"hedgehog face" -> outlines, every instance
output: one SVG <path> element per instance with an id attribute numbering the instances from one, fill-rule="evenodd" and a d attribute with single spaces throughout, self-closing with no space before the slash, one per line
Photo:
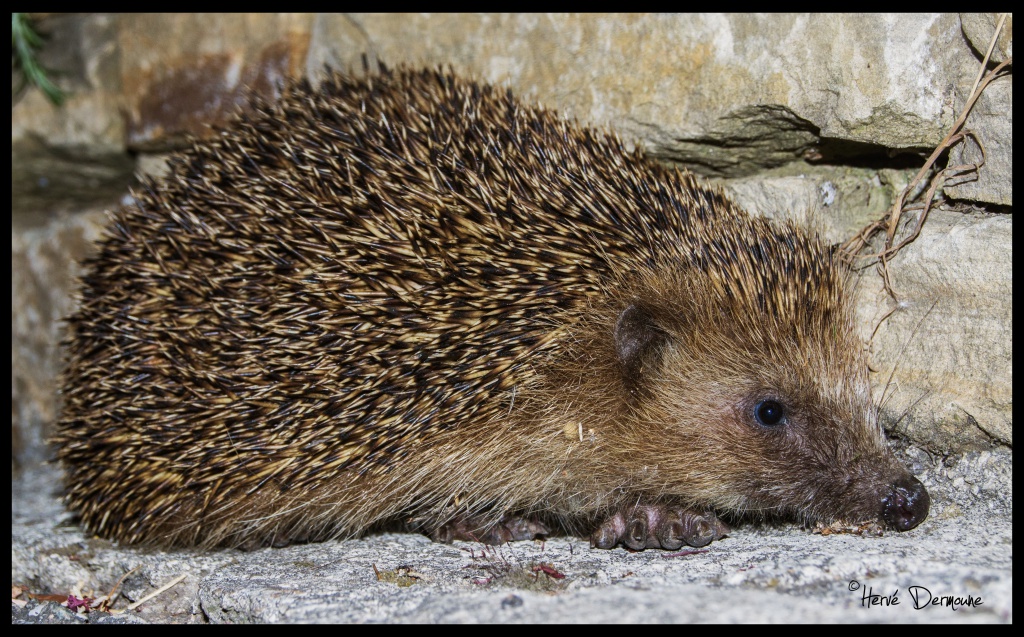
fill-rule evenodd
<path id="1" fill-rule="evenodd" d="M 671 309 L 632 304 L 622 311 L 615 327 L 615 342 L 623 379 L 633 403 L 632 414 L 645 424 L 630 423 L 623 433 L 657 437 L 665 448 L 665 460 L 656 471 L 642 471 L 648 489 L 671 493 L 694 504 L 761 514 L 795 515 L 809 521 L 882 521 L 902 531 L 914 527 L 928 515 L 927 491 L 891 456 L 874 414 L 864 361 L 838 358 L 836 352 L 862 352 L 849 321 L 838 322 L 834 329 L 814 331 L 833 338 L 794 338 L 778 342 L 766 342 L 763 322 L 737 320 L 720 304 L 706 302 Z M 638 439 L 623 446 L 634 449 L 642 443 Z"/>

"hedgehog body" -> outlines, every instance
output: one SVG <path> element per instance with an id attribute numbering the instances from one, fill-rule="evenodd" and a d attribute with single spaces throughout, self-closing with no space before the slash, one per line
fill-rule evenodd
<path id="1" fill-rule="evenodd" d="M 502 92 L 441 71 L 384 70 L 360 78 L 333 73 L 314 89 L 303 81 L 288 85 L 276 105 L 260 105 L 209 141 L 197 142 L 172 162 L 168 178 L 144 184 L 132 204 L 117 211 L 97 254 L 87 261 L 80 309 L 72 316 L 57 445 L 67 476 L 67 501 L 91 531 L 123 541 L 170 545 L 262 545 L 350 536 L 391 524 L 424 529 L 440 539 L 480 536 L 501 542 L 555 529 L 593 534 L 595 545 L 664 546 L 705 543 L 722 534 L 714 512 L 780 513 L 808 520 L 881 520 L 899 529 L 912 528 L 928 514 L 928 493 L 888 452 L 871 403 L 861 343 L 855 333 L 845 273 L 827 246 L 793 226 L 750 217 L 722 195 L 686 174 L 651 163 L 612 136 L 578 126 Z"/>

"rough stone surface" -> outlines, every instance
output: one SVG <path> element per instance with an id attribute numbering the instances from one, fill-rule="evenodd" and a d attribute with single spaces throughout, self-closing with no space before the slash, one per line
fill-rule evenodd
<path id="1" fill-rule="evenodd" d="M 30 220 L 55 211 L 77 211 L 96 206 L 108 206 L 119 200 L 132 180 L 136 162 L 121 149 L 116 152 L 100 150 L 93 146 L 67 148 L 43 143 L 39 138 L 32 137 L 12 143 L 12 155 L 18 159 L 12 163 L 12 214 Z"/>
<path id="2" fill-rule="evenodd" d="M 791 220 L 812 229 L 830 243 L 839 243 L 888 211 L 897 193 L 912 177 L 914 170 L 891 170 L 882 175 L 876 170 L 864 168 L 840 168 L 793 164 L 782 168 L 763 172 L 753 177 L 725 180 L 717 180 L 734 200 L 750 213 Z"/>
<path id="3" fill-rule="evenodd" d="M 113 603 L 116 611 L 185 573 L 185 580 L 130 613 L 145 622 L 392 622 L 409 623 L 546 622 L 550 623 L 695 622 L 1012 622 L 1012 471 L 1008 452 L 982 452 L 944 461 L 913 449 L 910 462 L 933 496 L 930 518 L 912 532 L 880 536 L 818 535 L 793 525 L 761 526 L 737 525 L 728 537 L 696 552 L 597 550 L 578 538 L 553 538 L 544 543 L 520 542 L 498 548 L 460 542 L 446 546 L 412 534 L 382 534 L 360 539 L 255 551 L 171 552 L 124 548 L 84 536 L 51 493 L 58 482 L 53 468 L 25 473 L 12 487 L 12 582 L 34 593 L 65 594 L 75 586 L 84 594 L 106 594 L 125 573 L 137 568 L 121 585 L 124 596 Z M 971 596 L 982 601 L 980 606 L 914 608 L 913 587 L 924 587 L 934 596 Z M 51 607 L 51 615 L 34 621 L 66 621 L 69 615 Z M 890 598 L 871 605 L 864 601 L 865 592 Z M 24 609 L 12 607 L 12 621 L 19 621 Z"/>
<path id="4" fill-rule="evenodd" d="M 88 149 L 94 153 L 123 153 L 124 125 L 119 110 L 122 94 L 120 48 L 115 44 L 121 21 L 118 17 L 104 14 L 76 15 L 53 14 L 38 21 L 35 26 L 48 42 L 39 53 L 39 62 L 48 72 L 49 77 L 65 91 L 67 99 L 63 107 L 56 107 L 38 90 L 27 88 L 12 96 L 12 145 L 33 138 L 62 149 Z"/>
<path id="5" fill-rule="evenodd" d="M 361 51 L 386 61 L 407 60 L 428 64 L 453 63 L 457 69 L 493 82 L 508 82 L 518 91 L 587 121 L 609 125 L 645 142 L 656 154 L 713 174 L 735 175 L 800 157 L 818 136 L 862 142 L 897 149 L 936 145 L 953 119 L 951 86 L 959 79 L 962 61 L 972 57 L 956 15 L 899 15 L 693 15 L 661 16 L 415 15 L 400 20 L 380 15 L 353 15 L 342 21 L 320 17 L 314 25 L 308 71 L 315 72 L 325 63 L 358 68 Z"/>
<path id="6" fill-rule="evenodd" d="M 25 606 L 12 605 L 12 624 L 27 624 L 31 623 L 44 624 L 73 624 L 88 623 L 85 615 L 78 615 L 64 606 L 52 601 L 42 602 L 30 599 Z"/>
<path id="7" fill-rule="evenodd" d="M 963 13 L 959 15 L 963 32 L 974 50 L 979 57 L 984 57 L 1000 19 L 1000 13 Z M 992 52 L 990 59 L 997 64 L 1012 56 L 1012 14 L 1007 14 L 1000 35 Z"/>
<path id="8" fill-rule="evenodd" d="M 932 147 L 954 120 L 955 87 L 970 85 L 977 56 L 965 33 L 978 31 L 955 14 L 889 15 L 491 15 L 485 14 L 204 16 L 200 15 L 51 16 L 43 24 L 67 50 L 52 66 L 73 95 L 66 109 L 54 109 L 32 90 L 16 105 L 12 138 L 40 135 L 66 145 L 94 139 L 115 147 L 125 134 L 132 149 L 150 149 L 180 143 L 182 133 L 204 134 L 206 125 L 219 123 L 242 104 L 246 87 L 268 96 L 280 78 L 303 70 L 314 78 L 327 63 L 340 68 L 360 68 L 362 54 L 391 63 L 446 64 L 482 80 L 507 84 L 519 93 L 592 123 L 612 126 L 630 138 L 643 141 L 653 153 L 709 174 L 737 176 L 807 157 L 857 154 Z"/>
<path id="9" fill-rule="evenodd" d="M 39 218 L 28 215 L 13 215 L 12 225 L 12 457 L 18 466 L 30 466 L 50 454 L 43 443 L 57 417 L 56 378 L 60 364 L 59 342 L 64 328 L 60 320 L 71 312 L 74 275 L 79 271 L 76 260 L 86 254 L 97 237 L 105 220 L 104 213 L 95 211 L 74 215 L 65 214 Z"/>
<path id="10" fill-rule="evenodd" d="M 181 144 L 184 134 L 207 135 L 211 125 L 222 124 L 247 102 L 250 91 L 267 98 L 273 98 L 277 87 L 286 77 L 300 75 L 307 52 L 310 24 L 313 18 L 310 14 L 186 14 L 173 15 L 159 14 L 135 14 L 123 16 L 118 42 L 123 56 L 122 76 L 126 98 L 128 147 L 138 150 L 158 150 Z"/>
<path id="11" fill-rule="evenodd" d="M 965 124 L 965 129 L 973 131 L 985 146 L 986 161 L 978 172 L 977 178 L 968 181 L 956 180 L 957 185 L 945 188 L 946 195 L 955 199 L 985 202 L 1007 206 L 1012 206 L 1012 77 L 1003 77 L 992 82 L 978 99 Z M 961 164 L 978 163 L 982 158 L 977 146 L 973 141 L 957 144 L 950 152 L 950 164 Z"/>
<path id="12" fill-rule="evenodd" d="M 860 283 L 862 325 L 872 330 L 896 305 L 898 309 L 882 322 L 871 344 L 872 380 L 885 422 L 900 422 L 898 429 L 938 450 L 983 448 L 995 443 L 1012 444 L 1012 341 L 1007 331 L 1012 324 L 1012 274 L 1007 265 L 1012 262 L 1012 221 L 1008 215 L 965 214 L 941 209 L 932 211 L 917 240 L 897 255 L 890 263 L 891 283 L 899 299 L 895 301 L 882 290 L 880 279 L 872 269 Z"/>
<path id="13" fill-rule="evenodd" d="M 283 76 L 304 70 L 314 78 L 327 63 L 342 68 L 360 68 L 362 53 L 389 63 L 446 64 L 485 81 L 509 84 L 516 91 L 592 123 L 611 126 L 647 144 L 653 153 L 710 174 L 740 175 L 816 154 L 823 139 L 864 143 L 876 149 L 922 149 L 936 144 L 954 119 L 952 86 L 968 83 L 974 54 L 956 14 L 910 15 L 451 15 L 447 14 L 312 16 L 305 15 L 211 16 L 177 15 L 51 16 L 51 31 L 78 33 L 78 55 L 65 55 L 66 60 L 86 59 L 81 68 L 65 62 L 80 85 L 69 105 L 92 130 L 98 126 L 107 145 L 118 140 L 115 127 L 127 135 L 131 148 L 148 149 L 179 143 L 182 132 L 203 133 L 206 125 L 221 122 L 243 102 L 245 85 L 266 96 Z M 48 106 L 38 93 L 29 92 L 16 117 L 34 122 L 33 132 L 74 121 Z M 88 99 L 104 99 L 102 112 L 84 114 L 77 105 Z M 127 118 L 116 118 L 118 99 Z M 65 133 L 65 141 L 81 138 Z"/>

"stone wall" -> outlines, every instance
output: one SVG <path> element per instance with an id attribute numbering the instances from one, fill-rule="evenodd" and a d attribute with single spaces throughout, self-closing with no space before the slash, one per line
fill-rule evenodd
<path id="1" fill-rule="evenodd" d="M 48 37 L 39 59 L 69 96 L 59 108 L 32 87 L 14 93 L 12 103 L 12 436 L 16 467 L 48 456 L 43 441 L 57 413 L 60 317 L 69 312 L 76 264 L 103 227 L 103 209 L 115 206 L 126 193 L 136 171 L 160 172 L 163 154 L 181 146 L 187 135 L 205 135 L 245 103 L 250 90 L 270 98 L 284 76 L 319 74 L 325 65 L 358 71 L 364 56 L 390 64 L 449 65 L 462 74 L 501 85 L 583 122 L 613 129 L 655 157 L 720 181 L 752 212 L 797 218 L 837 242 L 884 214 L 961 112 L 995 27 L 995 15 L 491 15 L 50 15 L 35 16 L 36 28 Z M 967 122 L 984 144 L 989 156 L 976 181 L 945 190 L 946 202 L 932 211 L 920 237 L 889 263 L 896 300 L 884 292 L 874 268 L 865 269 L 860 280 L 862 330 L 869 337 L 875 389 L 885 425 L 938 452 L 1012 444 L 1012 242 L 1012 82 L 1008 76 L 990 85 Z M 992 56 L 997 62 L 1012 55 L 1012 17 Z M 955 161 L 972 150 L 953 149 Z"/>

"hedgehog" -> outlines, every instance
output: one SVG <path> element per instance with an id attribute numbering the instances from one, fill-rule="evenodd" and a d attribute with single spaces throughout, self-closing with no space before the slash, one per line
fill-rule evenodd
<path id="1" fill-rule="evenodd" d="M 387 68 L 355 74 L 329 71 L 319 84 L 289 79 L 274 102 L 257 99 L 230 124 L 172 158 L 166 178 L 145 180 L 113 217 L 96 253 L 85 261 L 79 309 L 69 318 L 62 409 L 54 442 L 66 476 L 66 501 L 89 531 L 117 541 L 161 546 L 254 547 L 343 538 L 389 528 L 424 532 L 436 540 L 499 543 L 561 533 L 589 536 L 592 547 L 664 548 L 705 545 L 730 531 L 723 517 L 785 518 L 806 523 L 871 521 L 904 532 L 928 516 L 929 494 L 888 449 L 870 394 L 864 345 L 854 327 L 849 270 L 836 250 L 796 225 L 748 215 L 719 190 L 624 145 L 615 134 L 581 125 L 496 87 L 461 78 L 449 69 Z"/>

